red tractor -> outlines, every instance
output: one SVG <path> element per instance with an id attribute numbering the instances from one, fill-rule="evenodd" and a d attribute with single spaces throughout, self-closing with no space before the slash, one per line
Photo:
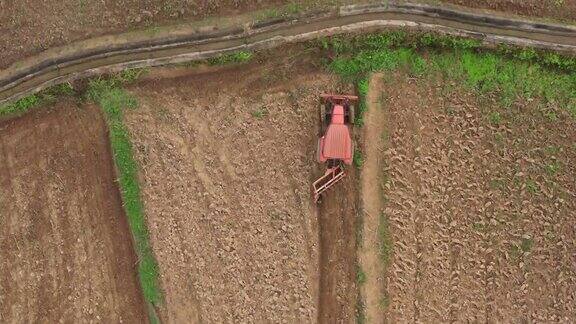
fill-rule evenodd
<path id="1" fill-rule="evenodd" d="M 318 202 L 323 192 L 327 190 L 335 184 L 345 176 L 344 165 L 348 165 L 352 164 L 354 148 L 351 133 L 351 128 L 354 122 L 354 104 L 358 101 L 358 96 L 346 95 L 331 95 L 321 94 L 320 115 L 320 137 L 318 141 L 317 159 L 321 163 L 326 163 L 326 170 L 323 176 L 314 182 L 312 187 L 313 191 L 314 202 Z"/>

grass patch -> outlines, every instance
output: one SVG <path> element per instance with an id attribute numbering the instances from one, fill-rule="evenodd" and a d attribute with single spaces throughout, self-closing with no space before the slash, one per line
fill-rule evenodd
<path id="1" fill-rule="evenodd" d="M 262 118 L 268 115 L 268 110 L 264 108 L 260 109 L 259 109 L 252 112 L 251 115 L 255 118 L 261 119 Z"/>
<path id="2" fill-rule="evenodd" d="M 0 106 L 0 118 L 16 117 L 24 114 L 32 109 L 55 102 L 58 97 L 65 96 L 71 96 L 75 94 L 75 92 L 70 83 L 61 83 L 63 84 L 56 85 L 46 89 L 36 94 L 33 94 L 20 99 L 13 103 Z"/>
<path id="3" fill-rule="evenodd" d="M 363 285 L 366 283 L 367 277 L 365 273 L 359 264 L 357 267 L 356 276 L 356 281 L 359 286 Z"/>
<path id="4" fill-rule="evenodd" d="M 488 117 L 490 123 L 496 126 L 500 125 L 502 122 L 502 117 L 500 113 L 498 112 L 491 112 Z"/>
<path id="5" fill-rule="evenodd" d="M 133 155 L 133 149 L 128 130 L 123 122 L 123 110 L 137 107 L 137 100 L 119 86 L 119 82 L 133 81 L 132 74 L 124 78 L 116 77 L 108 79 L 97 79 L 90 82 L 87 94 L 87 98 L 99 104 L 105 114 L 108 126 L 113 156 L 118 173 L 118 181 L 121 192 L 124 207 L 133 237 L 138 258 L 138 273 L 143 294 L 146 301 L 154 305 L 158 305 L 162 299 L 158 278 L 158 266 L 151 249 L 149 241 L 149 235 L 145 220 L 144 210 L 137 175 L 138 167 Z"/>
<path id="6" fill-rule="evenodd" d="M 526 237 L 523 238 L 522 238 L 520 246 L 521 250 L 525 253 L 530 252 L 534 244 L 533 239 Z"/>
<path id="7" fill-rule="evenodd" d="M 361 127 L 364 125 L 364 115 L 367 110 L 367 104 L 366 99 L 369 89 L 369 77 L 365 77 L 358 80 L 357 85 L 357 89 L 359 96 L 359 100 L 357 108 L 355 112 L 355 116 L 354 125 Z"/>
<path id="8" fill-rule="evenodd" d="M 338 37 L 320 39 L 318 44 L 323 49 L 335 54 L 328 64 L 328 70 L 339 75 L 345 80 L 360 83 L 365 76 L 374 71 L 392 71 L 401 68 L 416 76 L 428 74 L 437 75 L 455 82 L 481 94 L 495 94 L 499 99 L 502 106 L 508 107 L 521 98 L 527 100 L 538 99 L 550 116 L 549 121 L 557 120 L 556 112 L 547 107 L 560 107 L 576 118 L 576 58 L 562 56 L 556 53 L 544 52 L 528 49 L 504 47 L 491 51 L 481 49 L 478 41 L 468 39 L 428 34 L 411 34 L 400 32 L 379 34 L 360 36 L 350 38 Z M 501 123 L 501 117 L 498 112 L 489 117 L 493 123 Z"/>
<path id="9" fill-rule="evenodd" d="M 235 53 L 226 54 L 212 58 L 207 59 L 207 63 L 210 65 L 224 65 L 229 64 L 246 62 L 252 59 L 253 55 L 251 52 L 244 51 L 234 52 Z"/>
<path id="10" fill-rule="evenodd" d="M 69 96 L 67 97 L 76 96 L 76 92 L 70 83 L 66 82 L 48 88 L 35 94 L 30 95 L 10 104 L 0 106 L 0 118 L 21 116 L 31 110 L 41 106 L 53 103 L 59 98 Z M 134 82 L 149 71 L 147 68 L 138 68 L 136 69 L 128 69 L 113 75 L 106 79 L 106 83 L 111 86 L 119 86 L 123 84 L 129 84 Z M 102 79 L 98 79 L 92 82 L 103 82 Z"/>
<path id="11" fill-rule="evenodd" d="M 555 161 L 550 163 L 545 166 L 546 171 L 550 176 L 554 176 L 560 171 L 561 167 L 559 163 Z"/>

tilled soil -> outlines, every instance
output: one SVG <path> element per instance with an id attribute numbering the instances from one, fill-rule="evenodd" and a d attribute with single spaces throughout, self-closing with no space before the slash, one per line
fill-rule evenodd
<path id="1" fill-rule="evenodd" d="M 333 309 L 332 318 L 353 318 L 353 305 L 347 306 L 350 294 L 355 295 L 349 266 L 340 262 L 355 262 L 355 253 L 348 242 L 353 239 L 353 228 L 347 218 L 353 205 L 342 207 L 337 203 L 318 215 L 309 190 L 312 180 L 321 173 L 314 160 L 317 135 L 317 106 L 319 93 L 333 91 L 337 82 L 328 75 L 289 65 L 285 67 L 272 66 L 264 61 L 200 73 L 166 69 L 153 72 L 164 79 L 155 79 L 153 75 L 132 90 L 139 99 L 141 107 L 127 114 L 126 118 L 135 146 L 139 163 L 144 202 L 154 251 L 160 264 L 161 279 L 166 298 L 165 306 L 161 313 L 162 319 L 170 323 L 185 322 L 283 322 L 292 323 L 317 321 L 320 309 Z M 330 248 L 343 247 L 330 255 L 330 265 L 321 273 L 326 279 L 320 279 L 320 236 L 327 236 Z M 328 297 L 322 299 L 319 291 L 322 280 L 328 280 L 333 289 Z M 340 208 L 347 215 L 339 215 Z M 333 233 L 324 230 L 339 229 Z M 325 216 L 329 223 L 322 223 Z"/>
<path id="2" fill-rule="evenodd" d="M 465 91 L 442 91 L 442 82 L 419 80 L 397 75 L 389 78 L 382 88 L 382 98 L 387 120 L 383 135 L 388 137 L 390 145 L 385 152 L 384 211 L 389 220 L 394 246 L 386 284 L 390 298 L 387 316 L 389 322 L 419 321 L 426 322 L 572 322 L 576 314 L 576 188 L 574 182 L 576 171 L 573 162 L 576 157 L 576 129 L 574 119 L 561 112 L 557 121 L 548 120 L 536 108 L 536 104 L 518 103 L 507 110 L 501 110 L 491 97 L 478 98 Z M 500 125 L 491 124 L 487 117 L 489 111 L 500 111 L 502 119 Z"/>
<path id="3" fill-rule="evenodd" d="M 65 101 L 46 111 L 30 113 L 24 117 L 0 123 L 0 279 L 0 323 L 65 322 L 146 322 L 146 317 L 135 269 L 136 261 L 114 174 L 105 123 L 96 107 L 77 108 L 74 102 Z"/>

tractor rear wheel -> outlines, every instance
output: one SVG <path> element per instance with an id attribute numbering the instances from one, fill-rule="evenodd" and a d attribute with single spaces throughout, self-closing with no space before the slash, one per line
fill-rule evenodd
<path id="1" fill-rule="evenodd" d="M 325 132 L 326 126 L 326 114 L 325 105 L 324 103 L 320 103 L 319 108 L 319 119 L 320 125 L 319 129 L 320 133 L 320 136 L 323 136 Z"/>
<path id="2" fill-rule="evenodd" d="M 349 117 L 348 115 L 349 120 L 349 124 L 353 125 L 354 123 L 355 125 L 355 105 L 352 105 L 352 103 L 349 107 Z"/>

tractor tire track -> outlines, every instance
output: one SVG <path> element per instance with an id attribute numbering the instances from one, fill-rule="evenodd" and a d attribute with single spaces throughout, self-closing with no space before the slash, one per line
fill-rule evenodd
<path id="1" fill-rule="evenodd" d="M 572 53 L 576 52 L 576 27 L 539 23 L 468 11 L 461 11 L 434 6 L 409 4 L 354 5 L 342 6 L 334 10 L 317 13 L 304 13 L 300 16 L 254 23 L 250 21 L 243 21 L 236 25 L 195 28 L 188 26 L 176 26 L 154 35 L 143 32 L 96 38 L 48 50 L 36 56 L 23 60 L 0 72 L 0 104 L 10 102 L 53 85 L 77 79 L 130 68 L 153 66 L 203 59 L 241 50 L 254 50 L 276 47 L 283 44 L 310 40 L 318 37 L 343 33 L 375 31 L 389 28 L 400 27 L 470 37 L 482 40 L 486 45 L 502 43 L 550 49 Z"/>

